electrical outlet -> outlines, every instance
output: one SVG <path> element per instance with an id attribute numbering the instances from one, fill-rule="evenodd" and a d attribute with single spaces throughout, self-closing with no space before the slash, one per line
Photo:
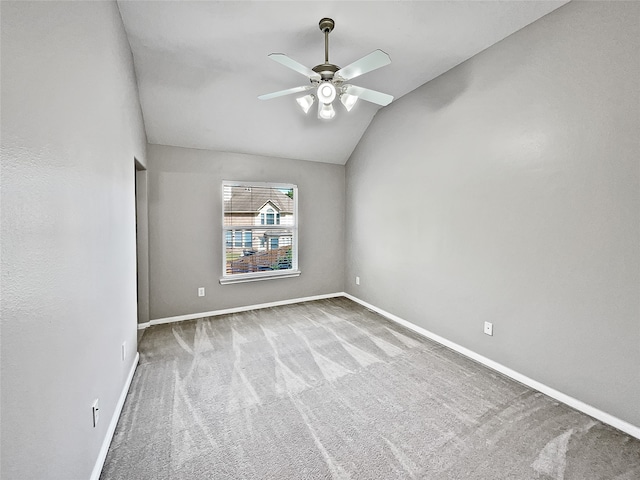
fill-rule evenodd
<path id="1" fill-rule="evenodd" d="M 99 420 L 99 400 L 97 399 L 93 402 L 92 407 L 92 411 L 93 425 L 94 429 L 97 425 Z"/>
<path id="2" fill-rule="evenodd" d="M 126 357 L 126 341 L 124 341 L 121 346 L 121 360 L 124 361 L 125 361 Z"/>
<path id="3" fill-rule="evenodd" d="M 484 333 L 487 335 L 492 336 L 493 334 L 493 324 L 489 322 L 484 322 Z"/>
<path id="4" fill-rule="evenodd" d="M 357 276 L 355 278 L 355 283 L 356 285 L 360 285 L 360 278 L 361 277 Z"/>
<path id="5" fill-rule="evenodd" d="M 199 287 L 198 290 L 198 296 L 200 297 L 204 297 L 205 295 L 205 288 L 203 287 Z"/>

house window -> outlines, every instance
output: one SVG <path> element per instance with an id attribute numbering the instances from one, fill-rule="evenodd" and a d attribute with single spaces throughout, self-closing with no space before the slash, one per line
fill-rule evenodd
<path id="1" fill-rule="evenodd" d="M 297 186 L 289 184 L 278 184 L 235 182 L 223 182 L 222 188 L 223 192 L 222 230 L 223 246 L 222 258 L 223 270 L 220 283 L 224 284 L 294 276 L 300 275 L 297 262 L 298 243 L 297 238 Z"/>
<path id="2" fill-rule="evenodd" d="M 225 233 L 225 243 L 226 247 L 252 247 L 252 234 L 251 230 L 227 230 Z"/>

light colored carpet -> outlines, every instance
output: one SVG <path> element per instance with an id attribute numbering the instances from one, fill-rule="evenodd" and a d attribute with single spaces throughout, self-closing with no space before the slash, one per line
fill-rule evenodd
<path id="1" fill-rule="evenodd" d="M 474 479 L 632 480 L 640 478 L 640 441 L 620 432 L 394 324 L 347 299 L 338 298 L 152 327 L 145 333 L 140 346 L 141 358 L 101 476 L 101 480 L 230 479 Z"/>

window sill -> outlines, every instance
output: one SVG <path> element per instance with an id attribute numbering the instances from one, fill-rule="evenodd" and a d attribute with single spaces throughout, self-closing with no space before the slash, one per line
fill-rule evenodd
<path id="1" fill-rule="evenodd" d="M 297 270 L 289 270 L 281 272 L 276 272 L 243 274 L 239 274 L 232 276 L 220 278 L 219 283 L 222 285 L 251 282 L 277 279 L 295 277 L 300 277 L 301 271 Z"/>

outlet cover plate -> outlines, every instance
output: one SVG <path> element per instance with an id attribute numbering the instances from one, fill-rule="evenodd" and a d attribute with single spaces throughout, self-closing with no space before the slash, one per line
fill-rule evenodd
<path id="1" fill-rule="evenodd" d="M 492 336 L 493 334 L 493 324 L 489 322 L 484 322 L 484 333 L 487 335 Z"/>

